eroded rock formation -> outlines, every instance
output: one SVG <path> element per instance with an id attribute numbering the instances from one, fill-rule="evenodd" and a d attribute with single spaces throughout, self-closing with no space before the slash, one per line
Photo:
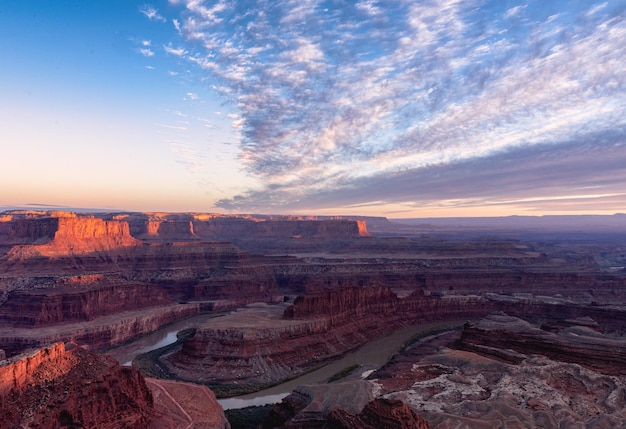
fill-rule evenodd
<path id="1" fill-rule="evenodd" d="M 192 385 L 172 381 L 146 380 L 138 371 L 130 367 L 123 367 L 111 358 L 91 352 L 72 343 L 57 343 L 52 345 L 0 362 L 0 420 L 3 428 L 75 428 L 106 429 L 130 428 L 145 429 L 181 429 L 191 427 L 210 429 L 230 429 L 222 409 L 212 392 L 204 386 Z"/>
<path id="2" fill-rule="evenodd" d="M 622 383 L 623 347 L 616 336 L 624 334 L 626 278 L 623 274 L 623 248 L 618 246 L 606 253 L 601 245 L 589 253 L 569 244 L 561 248 L 546 242 L 535 246 L 504 239 L 439 240 L 427 237 L 370 237 L 363 221 L 352 219 L 152 213 L 77 214 L 41 212 L 13 212 L 0 215 L 0 347 L 10 357 L 29 347 L 70 339 L 97 348 L 110 346 L 151 331 L 175 319 L 214 309 L 231 309 L 255 302 L 274 303 L 300 295 L 292 304 L 254 305 L 201 327 L 181 350 L 164 359 L 174 373 L 191 381 L 262 385 L 290 377 L 355 348 L 372 339 L 409 324 L 440 320 L 475 320 L 497 310 L 532 322 L 512 336 L 509 328 L 482 323 L 469 326 L 463 340 L 468 351 L 443 351 L 439 361 L 414 360 L 411 366 L 384 380 L 385 370 L 378 371 L 385 394 L 396 395 L 416 411 L 427 410 L 435 423 L 446 421 L 440 416 L 457 412 L 455 408 L 422 408 L 412 391 L 414 382 L 425 383 L 418 394 L 457 405 L 460 422 L 505 417 L 507 424 L 552 425 L 543 408 L 547 400 L 553 414 L 558 411 L 548 397 L 527 401 L 534 414 L 527 410 L 512 420 L 513 400 L 505 395 L 508 379 L 537 373 L 543 364 L 556 372 L 541 375 L 536 391 L 547 388 L 566 405 L 566 378 L 583 384 L 580 410 L 596 390 L 607 397 L 593 412 L 606 412 L 606 419 L 586 420 L 589 425 L 618 421 L 619 388 L 605 387 Z M 338 421 L 364 423 L 359 410 L 345 409 Z M 486 366 L 488 381 L 472 382 L 472 364 Z M 558 320 L 591 317 L 595 322 L 573 324 Z M 533 356 L 532 349 L 542 349 L 550 359 Z M 560 421 L 565 425 L 574 420 L 577 411 Z M 492 365 L 504 375 L 499 378 L 490 372 Z M 557 362 L 562 355 L 572 356 L 570 362 Z M 456 373 L 452 361 L 465 366 Z M 487 388 L 493 380 L 497 395 Z M 476 401 L 463 411 L 464 401 Z M 440 381 L 451 389 L 438 390 Z"/>
<path id="3" fill-rule="evenodd" d="M 398 400 L 394 400 L 378 398 L 368 403 L 360 413 L 356 415 L 349 413 L 342 409 L 337 409 L 328 414 L 326 425 L 326 429 L 377 429 L 381 428 L 394 429 L 430 429 L 428 422 L 423 418 L 419 416 L 406 404 Z"/>
<path id="4" fill-rule="evenodd" d="M 263 428 L 286 428 L 293 429 L 324 428 L 328 417 L 332 411 L 337 410 L 349 415 L 359 414 L 367 404 L 374 399 L 373 384 L 367 381 L 355 380 L 355 381 L 336 383 L 324 385 L 301 386 L 297 388 L 280 403 L 274 406 L 268 418 L 264 423 Z"/>
<path id="5" fill-rule="evenodd" d="M 216 214 L 181 214 L 159 213 L 134 213 L 126 215 L 116 215 L 115 219 L 122 219 L 128 221 L 133 236 L 145 240 L 178 241 L 211 240 L 245 241 L 251 239 L 317 238 L 349 238 L 357 236 L 369 236 L 365 221 L 361 220 L 337 219 L 318 219 L 310 217 L 305 218 L 294 216 L 268 216 L 250 215 L 228 216 Z"/>
<path id="6" fill-rule="evenodd" d="M 426 339 L 410 347 L 394 357 L 387 365 L 369 377 L 379 388 L 378 394 L 385 398 L 403 400 L 417 413 L 424 415 L 432 428 L 511 427 L 544 427 L 549 428 L 572 427 L 593 427 L 620 428 L 624 420 L 625 393 L 624 388 L 626 380 L 623 375 L 610 375 L 589 367 L 571 363 L 573 354 L 581 357 L 580 353 L 561 347 L 557 334 L 546 332 L 522 320 L 502 315 L 493 315 L 474 325 L 468 325 L 461 341 L 460 334 L 451 333 Z M 586 318 L 579 321 L 583 329 L 574 320 L 551 323 L 563 329 L 611 342 L 616 338 L 607 338 L 596 330 L 598 326 Z M 482 327 L 477 335 L 475 325 Z M 464 350 L 457 349 L 459 343 Z"/>
<path id="7" fill-rule="evenodd" d="M 404 298 L 400 298 L 386 287 L 379 286 L 367 288 L 348 287 L 321 291 L 296 298 L 292 306 L 258 306 L 240 310 L 228 316 L 205 323 L 183 346 L 181 350 L 168 356 L 164 360 L 174 374 L 184 379 L 216 384 L 261 386 L 274 383 L 304 371 L 356 348 L 369 341 L 404 327 L 418 323 L 448 320 L 462 321 L 481 318 L 494 311 L 505 311 L 539 322 L 549 322 L 559 319 L 596 316 L 602 319 L 596 328 L 619 334 L 625 329 L 626 308 L 617 307 L 609 308 L 528 297 L 517 298 L 496 296 L 433 296 L 417 291 Z M 560 347 L 565 348 L 571 341 L 573 353 L 578 345 L 587 347 L 588 352 L 602 345 L 604 352 L 595 360 L 596 364 L 616 367 L 623 364 L 620 339 L 600 341 L 598 332 L 582 327 L 575 332 L 572 327 Z M 536 329 L 547 338 L 545 348 L 555 347 L 556 334 Z M 520 334 L 520 346 L 538 347 L 536 332 L 532 330 L 534 344 Z M 619 352 L 609 359 L 604 359 L 614 351 Z M 469 328 L 466 335 L 470 335 L 473 331 Z M 583 331 L 590 334 L 582 336 Z"/>
<path id="8" fill-rule="evenodd" d="M 314 385 L 298 387 L 280 403 L 274 405 L 269 415 L 262 425 L 264 429 L 274 428 L 293 429 L 374 429 L 382 428 L 397 429 L 430 429 L 428 422 L 423 418 L 417 415 L 409 406 L 398 400 L 390 400 L 382 398 L 375 398 L 374 386 L 371 382 L 360 380 L 337 383 L 326 385 Z"/>
<path id="9" fill-rule="evenodd" d="M 158 319 L 165 323 L 183 315 L 180 309 L 173 310 L 176 302 L 198 302 L 195 312 L 233 308 L 253 302 L 274 302 L 282 299 L 279 288 L 289 288 L 293 283 L 283 269 L 297 262 L 293 257 L 270 257 L 249 255 L 225 240 L 240 238 L 247 240 L 319 240 L 353 238 L 367 235 L 364 222 L 339 219 L 314 220 L 297 218 L 153 213 L 84 214 L 57 212 L 10 212 L 0 217 L 0 330 L 18 328 L 0 339 L 9 354 L 57 340 L 75 340 L 96 347 L 106 347 L 147 332 L 139 326 L 152 326 Z M 130 323 L 138 330 L 126 329 L 135 314 L 150 309 L 153 314 L 160 314 L 149 323 Z M 109 330 L 98 325 L 99 321 L 119 314 L 119 320 L 108 320 Z M 22 329 L 46 326 L 46 330 L 27 333 Z M 146 320 L 143 314 L 137 314 L 135 320 Z M 73 333 L 67 328 L 80 322 L 88 324 L 72 326 Z M 193 314 L 190 305 L 185 314 Z M 169 317 L 163 313 L 172 310 Z"/>
<path id="10" fill-rule="evenodd" d="M 153 409 L 152 397 L 141 374 L 132 368 L 122 367 L 114 360 L 88 351 L 75 345 L 66 346 L 61 342 L 49 347 L 3 362 L 0 368 L 0 420 L 6 428 L 36 427 L 41 428 L 74 427 L 105 428 L 145 428 L 149 422 Z"/>
<path id="11" fill-rule="evenodd" d="M 154 401 L 154 412 L 146 429 L 185 429 L 189 428 L 214 429 L 230 429 L 230 425 L 225 416 L 222 408 L 217 401 L 213 392 L 206 387 L 189 383 L 152 379 L 148 378 L 146 381 Z"/>
<path id="12" fill-rule="evenodd" d="M 25 350 L 56 342 L 73 341 L 81 345 L 86 345 L 93 349 L 101 349 L 126 342 L 136 337 L 150 333 L 171 322 L 188 317 L 196 315 L 203 310 L 199 304 L 171 304 L 173 305 L 154 308 L 150 308 L 98 317 L 92 321 L 84 322 L 65 323 L 37 328 L 22 328 L 6 326 L 0 326 L 0 348 L 4 349 L 8 356 L 13 356 Z"/>
<path id="13" fill-rule="evenodd" d="M 460 344 L 463 349 L 518 363 L 530 354 L 538 354 L 560 361 L 576 363 L 602 373 L 614 375 L 626 375 L 626 337 L 604 335 L 599 331 L 599 326 L 590 319 L 570 320 L 565 323 L 550 324 L 558 327 L 549 331 L 538 328 L 521 319 L 503 314 L 492 314 L 475 324 L 468 324 L 463 331 Z"/>

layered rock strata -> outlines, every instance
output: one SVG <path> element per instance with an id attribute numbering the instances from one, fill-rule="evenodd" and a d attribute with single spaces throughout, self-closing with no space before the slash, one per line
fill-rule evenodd
<path id="1" fill-rule="evenodd" d="M 57 343 L 52 345 L 0 362 L 0 419 L 3 428 L 75 428 L 112 429 L 122 428 L 153 429 L 180 429 L 192 427 L 211 429 L 230 429 L 229 424 L 214 394 L 207 387 L 171 381 L 145 379 L 138 371 L 129 367 L 122 367 L 110 358 L 86 350 L 71 343 Z"/>
<path id="2" fill-rule="evenodd" d="M 167 306 L 124 312 L 99 317 L 89 322 L 77 322 L 33 328 L 23 328 L 7 326 L 0 326 L 0 349 L 4 349 L 7 356 L 13 356 L 28 349 L 40 347 L 56 342 L 72 341 L 96 350 L 110 347 L 121 344 L 134 338 L 150 333 L 171 322 L 199 314 L 204 309 L 198 304 L 174 304 Z"/>
<path id="3" fill-rule="evenodd" d="M 552 428 L 575 427 L 594 428 L 598 427 L 615 428 L 622 427 L 625 416 L 624 375 L 608 375 L 619 373 L 615 369 L 624 365 L 612 365 L 608 368 L 571 363 L 572 355 L 582 357 L 581 352 L 561 347 L 564 336 L 574 333 L 612 344 L 617 339 L 604 336 L 597 331 L 598 327 L 588 319 L 551 322 L 553 332 L 545 332 L 520 319 L 495 314 L 474 325 L 468 325 L 461 341 L 455 341 L 460 335 L 445 335 L 427 339 L 406 349 L 383 368 L 368 377 L 379 387 L 378 394 L 384 398 L 401 400 L 426 418 L 432 428 L 516 427 L 539 427 Z M 555 334 L 555 325 L 561 328 L 560 334 Z M 454 349 L 460 344 L 467 350 Z M 476 325 L 481 327 L 478 335 Z"/>
<path id="4" fill-rule="evenodd" d="M 345 336 L 338 331 L 332 340 L 325 335 L 329 330 L 329 323 L 322 318 L 303 321 L 283 320 L 282 315 L 285 304 L 270 306 L 257 304 L 249 308 L 241 309 L 230 315 L 208 321 L 197 330 L 193 337 L 184 344 L 181 350 L 162 359 L 172 373 L 185 380 L 203 383 L 217 383 L 255 385 L 266 385 L 302 372 L 311 366 L 328 359 L 329 355 L 340 353 L 337 346 L 342 342 L 360 342 L 366 339 L 363 335 L 357 341 L 354 334 Z M 308 353 L 302 353 L 301 347 L 305 347 Z"/>
<path id="5" fill-rule="evenodd" d="M 325 385 L 312 385 L 298 387 L 278 404 L 274 405 L 268 417 L 263 423 L 262 428 L 305 429 L 376 429 L 380 428 L 399 429 L 430 429 L 428 422 L 423 418 L 419 416 L 406 404 L 398 400 L 375 398 L 375 385 L 370 382 L 362 380 L 337 383 Z"/>
<path id="6" fill-rule="evenodd" d="M 201 240 L 244 240 L 254 238 L 346 238 L 360 236 L 369 236 L 365 221 L 361 220 L 337 219 L 325 219 L 301 218 L 293 216 L 263 216 L 251 215 L 227 216 L 216 214 L 190 214 L 144 213 L 138 214 L 118 215 L 114 218 L 126 220 L 130 226 L 133 236 L 147 240 L 176 241 Z"/>
<path id="7" fill-rule="evenodd" d="M 493 314 L 474 324 L 467 324 L 461 338 L 460 345 L 463 349 L 519 363 L 529 354 L 539 354 L 555 360 L 580 364 L 601 373 L 626 376 L 626 337 L 608 336 L 598 332 L 599 327 L 588 319 L 584 319 L 577 323 L 575 319 L 561 325 L 563 329 L 550 331 L 542 330 L 521 319 L 503 314 Z"/>
<path id="8" fill-rule="evenodd" d="M 356 348 L 369 341 L 403 327 L 418 323 L 446 320 L 467 320 L 480 318 L 494 311 L 504 311 L 540 322 L 577 317 L 598 317 L 601 328 L 608 332 L 619 333 L 625 329 L 626 308 L 601 308 L 557 301 L 529 298 L 517 299 L 495 296 L 487 298 L 478 296 L 429 296 L 419 291 L 401 299 L 386 287 L 332 289 L 298 297 L 291 306 L 264 306 L 244 309 L 218 320 L 212 320 L 201 326 L 179 351 L 166 357 L 165 361 L 173 373 L 184 379 L 208 383 L 262 385 L 271 384 L 300 373 Z M 618 365 L 622 357 L 616 357 L 613 363 Z M 591 338 L 587 343 L 592 344 L 595 340 Z M 606 345 L 608 350 L 616 345 Z"/>
<path id="9" fill-rule="evenodd" d="M 106 428 L 146 428 L 153 410 L 152 397 L 141 374 L 134 369 L 122 367 L 110 358 L 92 353 L 74 345 L 66 346 L 61 342 L 52 346 L 0 363 L 0 420 L 6 428 L 36 427 L 41 428 L 73 427 Z"/>
<path id="10" fill-rule="evenodd" d="M 291 429 L 324 428 L 329 414 L 335 410 L 342 410 L 345 414 L 355 415 L 361 412 L 366 405 L 374 399 L 374 386 L 371 382 L 362 380 L 319 385 L 301 386 L 297 388 L 280 403 L 274 405 L 270 414 L 264 423 L 263 428 L 269 428 L 282 427 Z"/>
<path id="11" fill-rule="evenodd" d="M 379 398 L 368 403 L 360 413 L 356 415 L 349 413 L 342 409 L 337 409 L 332 411 L 327 418 L 326 428 L 331 429 L 377 429 L 381 428 L 394 429 L 430 429 L 428 422 L 422 417 L 417 415 L 409 406 L 401 401 Z"/>
<path id="12" fill-rule="evenodd" d="M 224 317 L 205 322 L 183 346 L 181 350 L 162 359 L 173 374 L 183 379 L 198 382 L 237 385 L 265 386 L 301 373 L 358 347 L 369 341 L 419 321 L 453 320 L 458 316 L 482 314 L 487 310 L 476 303 L 490 303 L 477 297 L 433 298 L 416 293 L 402 300 L 386 287 L 332 289 L 297 298 L 293 305 L 257 305 L 243 309 Z"/>
<path id="13" fill-rule="evenodd" d="M 47 326 L 64 322 L 89 321 L 101 316 L 149 307 L 164 306 L 174 304 L 164 290 L 145 284 L 131 282 L 126 284 L 98 285 L 78 289 L 72 288 L 37 289 L 26 291 L 14 291 L 9 294 L 6 303 L 0 307 L 0 319 L 15 327 L 35 327 Z"/>

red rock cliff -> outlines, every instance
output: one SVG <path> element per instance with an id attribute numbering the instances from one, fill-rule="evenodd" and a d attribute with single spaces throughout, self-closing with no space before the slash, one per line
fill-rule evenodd
<path id="1" fill-rule="evenodd" d="M 329 289 L 307 295 L 297 297 L 293 305 L 285 310 L 284 317 L 292 319 L 306 319 L 316 317 L 326 317 L 333 324 L 339 323 L 352 318 L 360 318 L 388 312 L 394 310 L 399 298 L 387 287 L 378 286 L 365 288 L 349 287 L 338 289 Z"/>
<path id="2" fill-rule="evenodd" d="M 58 228 L 52 241 L 48 246 L 74 250 L 103 250 L 129 246 L 135 246 L 141 243 L 131 236 L 128 223 L 123 221 L 107 221 L 93 217 L 62 217 L 58 219 Z"/>
<path id="3" fill-rule="evenodd" d="M 179 214 L 157 213 L 141 213 L 128 215 L 126 219 L 130 225 L 130 230 L 133 236 L 145 240 L 178 241 L 209 240 L 222 240 L 272 238 L 278 239 L 297 238 L 345 238 L 363 236 L 369 236 L 366 225 L 366 221 L 342 219 L 306 220 L 288 217 L 269 217 Z"/>
<path id="4" fill-rule="evenodd" d="M 64 427 L 117 428 L 146 428 L 152 413 L 152 397 L 141 374 L 132 368 L 124 368 L 110 358 L 93 353 L 73 345 L 67 349 L 61 342 L 52 346 L 3 362 L 0 368 L 0 420 L 5 428 L 35 427 L 45 429 Z"/>
<path id="5" fill-rule="evenodd" d="M 96 317 L 149 307 L 171 304 L 172 302 L 163 289 L 150 285 L 129 283 L 125 284 L 102 285 L 95 287 L 73 290 L 67 287 L 60 289 L 37 289 L 30 291 L 14 291 L 10 293 L 6 303 L 0 306 L 0 319 L 15 326 L 36 327 L 73 321 L 86 321 L 95 319 Z"/>
<path id="6" fill-rule="evenodd" d="M 19 244 L 42 244 L 48 242 L 53 239 L 55 233 L 58 227 L 58 220 L 51 218 L 37 219 L 25 218 L 15 218 L 7 214 L 0 219 L 0 244 L 18 245 Z"/>
<path id="7" fill-rule="evenodd" d="M 540 329 L 521 319 L 502 314 L 493 314 L 483 319 L 479 323 L 466 325 L 460 343 L 464 349 L 488 355 L 499 349 L 510 350 L 525 354 L 541 354 L 554 360 L 577 363 L 603 373 L 615 375 L 626 375 L 626 338 L 613 336 L 606 336 L 587 326 L 581 326 L 574 323 L 557 332 L 550 332 Z"/>

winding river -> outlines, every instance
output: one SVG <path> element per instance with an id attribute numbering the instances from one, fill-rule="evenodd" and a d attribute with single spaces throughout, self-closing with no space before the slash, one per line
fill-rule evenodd
<path id="1" fill-rule="evenodd" d="M 170 324 L 149 334 L 139 338 L 131 342 L 107 351 L 106 354 L 117 360 L 121 364 L 125 366 L 131 366 L 133 359 L 139 355 L 165 346 L 174 343 L 177 339 L 177 333 L 182 330 L 199 326 L 208 320 L 222 315 L 222 313 L 209 313 L 195 316 L 177 321 Z"/>
<path id="2" fill-rule="evenodd" d="M 416 336 L 444 329 L 450 329 L 463 323 L 459 321 L 450 321 L 446 322 L 436 322 L 414 325 L 368 343 L 356 350 L 316 370 L 267 389 L 253 393 L 232 398 L 220 399 L 219 402 L 224 409 L 234 409 L 257 405 L 263 405 L 276 403 L 286 396 L 296 387 L 302 385 L 323 383 L 337 373 L 353 365 L 359 365 L 360 376 L 364 378 L 387 362 L 407 341 Z M 176 341 L 176 335 L 180 330 L 198 326 L 209 319 L 218 316 L 214 314 L 204 314 L 179 321 L 123 346 L 110 350 L 107 354 L 116 359 L 123 365 L 129 366 L 136 356 L 172 343 Z"/>

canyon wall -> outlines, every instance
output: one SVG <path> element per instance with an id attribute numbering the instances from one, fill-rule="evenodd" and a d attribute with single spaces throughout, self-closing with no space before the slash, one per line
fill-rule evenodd
<path id="1" fill-rule="evenodd" d="M 99 317 L 90 322 L 84 322 L 65 323 L 37 328 L 0 326 L 0 349 L 4 350 L 7 356 L 13 356 L 28 349 L 40 347 L 56 342 L 72 341 L 78 344 L 87 346 L 92 349 L 97 350 L 119 345 L 132 339 L 152 332 L 171 322 L 196 315 L 205 310 L 201 304 L 171 304 L 173 305 L 114 314 Z"/>
<path id="2" fill-rule="evenodd" d="M 540 329 L 521 319 L 503 314 L 492 314 L 475 324 L 467 324 L 463 330 L 460 345 L 463 349 L 519 363 L 523 359 L 521 355 L 539 354 L 558 361 L 576 363 L 604 374 L 617 375 L 626 375 L 626 338 L 604 335 L 598 331 L 600 326 L 590 324 L 591 319 L 570 319 L 570 323 L 560 323 L 560 329 L 550 330 Z M 512 350 L 516 352 L 508 355 L 500 350 Z"/>
<path id="3" fill-rule="evenodd" d="M 349 287 L 321 291 L 298 297 L 291 306 L 286 307 L 281 318 L 277 313 L 278 308 L 259 316 L 253 309 L 222 319 L 219 326 L 208 324 L 199 328 L 179 351 L 167 357 L 165 361 L 173 373 L 186 380 L 199 375 L 202 382 L 224 384 L 241 383 L 260 386 L 273 383 L 302 372 L 358 347 L 373 339 L 413 324 L 449 320 L 475 320 L 495 311 L 500 311 L 539 322 L 580 317 L 597 318 L 598 328 L 606 332 L 623 333 L 625 327 L 626 307 L 602 307 L 548 299 L 492 295 L 485 297 L 476 295 L 456 296 L 436 296 L 417 291 L 401 299 L 384 286 L 365 288 Z M 240 323 L 249 318 L 250 323 Z"/>
<path id="4" fill-rule="evenodd" d="M 437 320 L 453 320 L 477 314 L 484 315 L 487 310 L 477 303 L 489 303 L 476 297 L 430 298 L 418 293 L 401 300 L 385 286 L 366 288 L 345 288 L 322 291 L 297 298 L 292 306 L 270 306 L 261 310 L 253 308 L 243 310 L 215 321 L 210 321 L 198 328 L 194 336 L 185 343 L 181 350 L 163 359 L 171 372 L 183 379 L 222 384 L 241 383 L 260 386 L 275 383 L 283 379 L 296 375 L 356 348 L 371 340 L 420 321 Z"/>
<path id="5" fill-rule="evenodd" d="M 229 240 L 271 238 L 275 239 L 296 238 L 343 238 L 363 236 L 369 236 L 365 221 L 361 220 L 337 219 L 303 219 L 291 216 L 275 216 L 271 217 L 250 215 L 228 216 L 216 214 L 180 214 L 158 213 L 132 213 L 127 215 L 116 215 L 115 219 L 126 220 L 130 226 L 131 234 L 135 237 L 144 240 L 177 241 L 210 240 Z"/>
<path id="6" fill-rule="evenodd" d="M 104 250 L 126 246 L 137 245 L 138 241 L 131 237 L 128 223 L 114 220 L 105 220 L 91 216 L 78 216 L 72 213 L 54 212 L 43 214 L 28 214 L 6 215 L 0 218 L 0 243 L 15 245 L 42 245 L 41 251 L 52 255 L 56 252 L 71 250 L 91 251 L 96 250 Z"/>
<path id="7" fill-rule="evenodd" d="M 432 428 L 465 427 L 551 427 L 620 428 L 626 419 L 625 409 L 623 363 L 613 360 L 603 361 L 602 354 L 611 343 L 623 342 L 623 338 L 598 332 L 600 327 L 587 317 L 560 321 L 543 325 L 545 329 L 520 319 L 502 314 L 494 314 L 476 322 L 466 324 L 464 331 L 428 337 L 404 349 L 383 367 L 368 377 L 378 388 L 378 397 L 400 400 L 425 417 Z M 600 345 L 598 357 L 594 356 L 591 344 Z M 570 335 L 582 337 L 570 342 Z"/>
<path id="8" fill-rule="evenodd" d="M 231 428 L 214 394 L 207 387 L 175 382 L 146 379 L 134 368 L 121 366 L 111 358 L 89 351 L 72 343 L 57 343 L 0 362 L 0 420 L 3 428 L 16 429 L 25 427 L 53 429 L 78 427 L 96 429 L 136 428 L 141 429 L 178 429 L 186 427 L 200 427 L 208 429 L 226 429 Z"/>
<path id="9" fill-rule="evenodd" d="M 142 429 L 146 427 L 152 413 L 152 397 L 141 374 L 132 368 L 122 367 L 112 359 L 91 352 L 71 344 L 67 347 L 62 342 L 0 363 L 0 419 L 6 428 L 32 427 L 45 428 L 71 427 L 110 428 L 121 427 Z"/>
<path id="10" fill-rule="evenodd" d="M 358 380 L 318 385 L 299 386 L 280 403 L 274 405 L 261 427 L 265 428 L 298 429 L 373 429 L 377 428 L 394 429 L 430 429 L 428 422 L 418 415 L 404 403 L 398 400 L 388 400 L 381 398 L 375 398 L 373 385 L 370 381 Z"/>
<path id="11" fill-rule="evenodd" d="M 131 284 L 100 285 L 96 287 L 76 290 L 58 289 L 38 289 L 26 291 L 14 291 L 9 293 L 6 303 L 0 307 L 0 318 L 3 322 L 15 327 L 39 327 L 66 322 L 87 321 L 92 320 L 100 316 L 126 311 L 172 304 L 171 300 L 163 289 L 154 286 L 143 284 Z"/>

